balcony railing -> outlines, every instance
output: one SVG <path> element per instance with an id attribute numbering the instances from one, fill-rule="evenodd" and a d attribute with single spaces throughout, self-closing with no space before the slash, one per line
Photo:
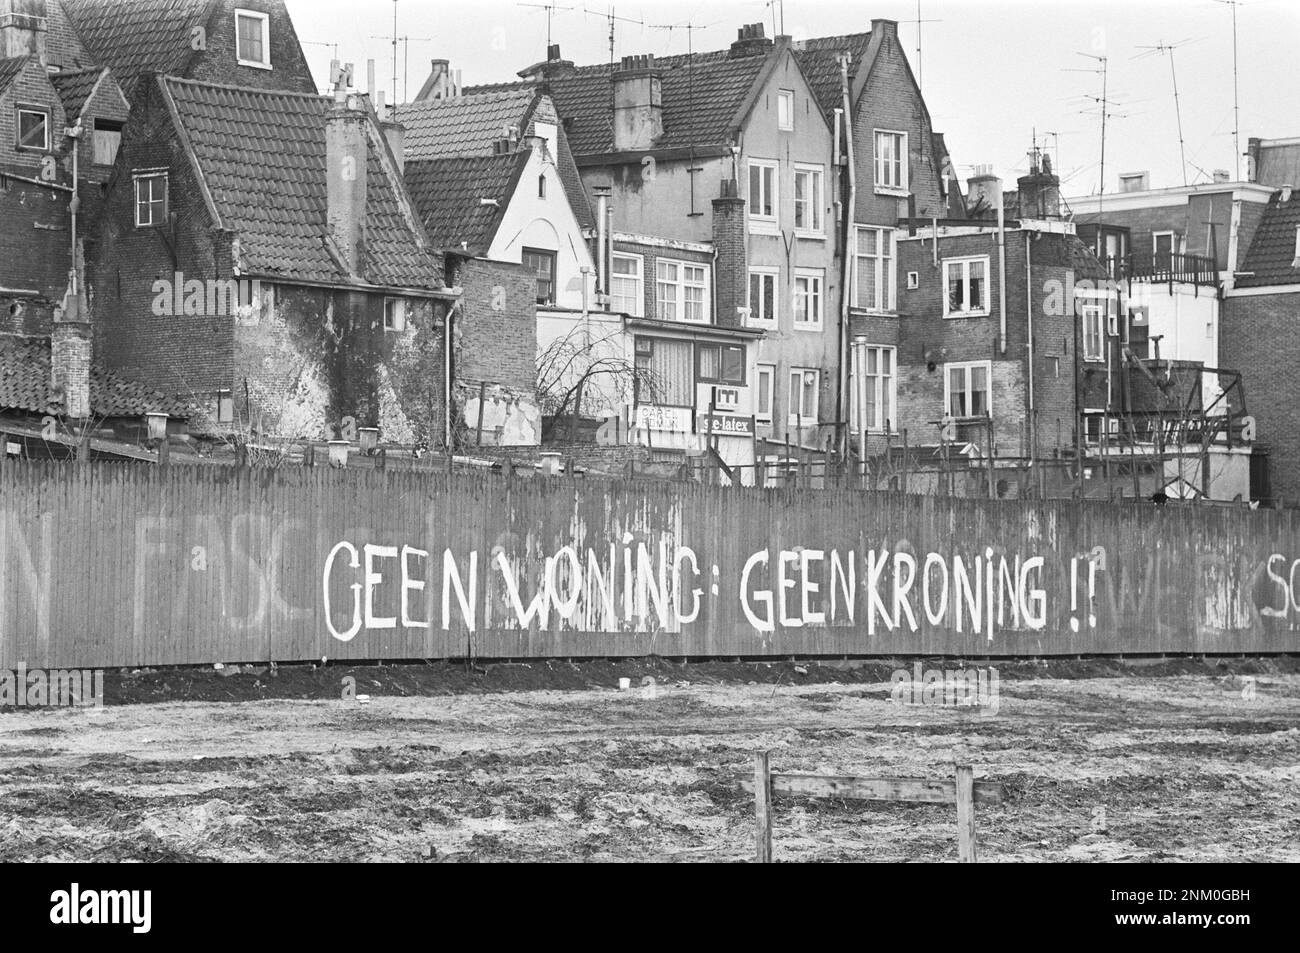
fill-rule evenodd
<path id="1" fill-rule="evenodd" d="M 1218 269 L 1214 260 L 1209 257 L 1178 253 L 1162 252 L 1152 254 L 1105 258 L 1103 262 L 1114 281 L 1122 281 L 1185 283 L 1200 285 L 1215 286 L 1219 283 Z"/>

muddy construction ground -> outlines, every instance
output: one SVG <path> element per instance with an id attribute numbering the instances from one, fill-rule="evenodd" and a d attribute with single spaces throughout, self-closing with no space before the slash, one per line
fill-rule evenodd
<path id="1" fill-rule="evenodd" d="M 976 776 L 1005 784 L 1005 803 L 976 811 L 981 861 L 1300 860 L 1300 676 L 1295 659 L 1000 666 L 997 711 L 893 703 L 889 663 L 680 665 L 656 660 L 499 666 L 315 667 L 111 673 L 103 709 L 0 709 L 0 861 L 725 861 L 750 859 L 754 841 L 753 799 L 738 786 L 758 749 L 771 749 L 774 771 L 947 778 L 955 757 L 975 765 Z M 951 861 L 957 858 L 953 807 L 777 798 L 774 858 L 789 861 Z M 370 702 L 340 698 L 344 677 Z M 631 691 L 618 691 L 619 676 L 632 679 Z"/>

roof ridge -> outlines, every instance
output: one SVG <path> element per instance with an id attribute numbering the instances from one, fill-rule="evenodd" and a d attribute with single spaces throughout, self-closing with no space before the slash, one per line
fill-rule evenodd
<path id="1" fill-rule="evenodd" d="M 146 71 L 142 76 L 153 74 L 168 83 L 256 94 L 286 98 L 294 98 L 327 102 L 332 101 L 332 96 L 319 93 L 304 93 L 291 90 L 271 89 L 263 87 L 253 87 L 191 79 L 155 71 Z M 368 95 L 356 91 L 356 95 Z"/>

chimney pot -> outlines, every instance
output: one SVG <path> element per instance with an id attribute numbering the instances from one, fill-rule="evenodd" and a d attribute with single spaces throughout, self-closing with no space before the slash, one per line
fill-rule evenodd
<path id="1" fill-rule="evenodd" d="M 1282 185 L 1281 190 L 1280 201 L 1283 203 L 1288 203 L 1291 201 L 1293 190 L 1292 184 L 1289 183 Z"/>

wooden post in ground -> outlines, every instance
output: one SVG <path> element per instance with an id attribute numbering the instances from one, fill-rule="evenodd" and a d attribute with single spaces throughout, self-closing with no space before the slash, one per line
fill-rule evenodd
<path id="1" fill-rule="evenodd" d="M 973 769 L 969 766 L 957 765 L 955 769 L 956 775 L 956 797 L 959 862 L 975 863 L 976 861 Z"/>
<path id="2" fill-rule="evenodd" d="M 769 752 L 765 751 L 754 756 L 755 778 L 756 842 L 756 863 L 770 863 L 772 856 L 771 788 Z"/>

